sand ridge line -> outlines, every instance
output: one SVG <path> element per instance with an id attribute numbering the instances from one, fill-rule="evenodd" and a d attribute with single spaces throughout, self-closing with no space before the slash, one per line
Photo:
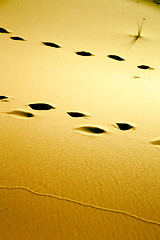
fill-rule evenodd
<path id="1" fill-rule="evenodd" d="M 143 218 L 125 211 L 121 210 L 110 209 L 108 208 L 95 205 L 89 203 L 81 202 L 77 200 L 70 199 L 65 197 L 58 196 L 53 194 L 41 193 L 33 190 L 27 187 L 19 186 L 0 186 L 0 189 L 17 190 L 21 190 L 28 191 L 30 193 L 34 194 L 38 196 L 49 197 L 60 200 L 66 201 L 77 204 L 79 205 L 88 207 L 93 208 L 97 210 L 107 211 L 108 212 L 122 214 L 136 219 L 142 221 L 146 223 L 154 224 L 158 226 L 160 226 L 160 222 L 154 221 L 147 219 Z M 1 211 L 9 209 L 7 208 L 5 209 L 4 209 Z"/>

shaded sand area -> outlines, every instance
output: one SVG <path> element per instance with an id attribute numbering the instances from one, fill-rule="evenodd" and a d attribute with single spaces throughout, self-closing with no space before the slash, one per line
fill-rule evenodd
<path id="1" fill-rule="evenodd" d="M 159 122 L 160 116 L 160 44 L 160 8 L 159 1 L 136 1 L 132 0 L 92 1 L 55 1 L 8 0 L 0 2 L 0 42 L 1 50 L 0 59 L 1 63 L 0 78 L 0 216 L 0 239 L 5 240 L 46 240 L 50 239 L 63 240 L 93 240 L 97 239 L 114 240 L 158 240 L 160 235 L 160 220 L 159 216 L 160 206 L 160 126 Z"/>

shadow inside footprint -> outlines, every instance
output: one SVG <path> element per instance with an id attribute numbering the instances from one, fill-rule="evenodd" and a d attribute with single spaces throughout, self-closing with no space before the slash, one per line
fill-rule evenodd
<path id="1" fill-rule="evenodd" d="M 29 112 L 19 110 L 15 110 L 13 111 L 5 113 L 7 114 L 19 117 L 25 118 L 29 118 L 34 117 L 34 114 L 33 114 Z"/>
<path id="2" fill-rule="evenodd" d="M 159 140 L 151 141 L 150 143 L 153 145 L 160 146 L 160 138 Z"/>
<path id="3" fill-rule="evenodd" d="M 151 67 L 146 65 L 141 65 L 137 66 L 138 68 L 146 70 L 148 69 L 149 70 L 153 70 L 155 69 Z"/>
<path id="4" fill-rule="evenodd" d="M 85 117 L 83 118 L 88 117 L 90 116 L 83 113 L 77 112 L 68 112 L 66 113 L 72 117 L 78 118 L 81 117 Z"/>
<path id="5" fill-rule="evenodd" d="M 116 125 L 113 124 L 114 127 L 119 128 L 119 129 L 124 131 L 132 129 L 135 129 L 135 127 L 127 123 L 116 123 Z"/>
<path id="6" fill-rule="evenodd" d="M 54 109 L 56 108 L 50 105 L 51 104 L 41 103 L 35 103 L 27 105 L 29 106 L 34 110 L 47 110 Z"/>
<path id="7" fill-rule="evenodd" d="M 0 33 L 11 33 L 9 31 L 1 27 L 0 28 Z"/>
<path id="8" fill-rule="evenodd" d="M 108 57 L 118 61 L 125 61 L 125 59 L 119 56 L 115 55 L 108 55 Z"/>
<path id="9" fill-rule="evenodd" d="M 13 39 L 11 40 L 22 41 L 26 41 L 24 38 L 16 36 L 14 36 L 9 38 Z"/>
<path id="10" fill-rule="evenodd" d="M 84 51 L 78 51 L 74 53 L 78 54 L 76 55 L 85 56 L 94 56 L 92 53 Z"/>
<path id="11" fill-rule="evenodd" d="M 94 134 L 101 134 L 107 132 L 103 129 L 98 127 L 88 126 L 83 126 L 81 127 L 75 129 L 77 130 L 85 133 Z"/>
<path id="12" fill-rule="evenodd" d="M 7 100 L 9 98 L 6 96 L 0 96 L 0 100 Z"/>
<path id="13" fill-rule="evenodd" d="M 46 46 L 57 48 L 61 48 L 61 46 L 57 44 L 50 42 L 42 42 L 42 44 L 44 44 Z"/>
<path id="14" fill-rule="evenodd" d="M 159 3 L 158 0 L 156 2 L 155 0 L 153 2 L 158 5 L 160 5 L 160 1 Z"/>
<path id="15" fill-rule="evenodd" d="M 134 79 L 142 78 L 138 76 L 133 76 Z"/>

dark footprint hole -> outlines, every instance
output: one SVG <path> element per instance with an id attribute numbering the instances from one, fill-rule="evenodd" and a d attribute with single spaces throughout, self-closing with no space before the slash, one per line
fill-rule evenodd
<path id="1" fill-rule="evenodd" d="M 125 130 L 135 129 L 135 127 L 127 123 L 116 123 L 115 127 L 121 129 L 119 130 L 127 131 Z"/>
<path id="2" fill-rule="evenodd" d="M 66 113 L 72 117 L 78 118 L 81 117 L 88 117 L 90 116 L 83 113 L 77 112 L 68 112 Z"/>
<path id="3" fill-rule="evenodd" d="M 11 40 L 22 41 L 26 41 L 24 38 L 16 36 L 14 36 L 9 38 L 13 39 Z"/>
<path id="4" fill-rule="evenodd" d="M 0 33 L 10 33 L 7 29 L 0 27 Z"/>
<path id="5" fill-rule="evenodd" d="M 33 114 L 29 112 L 19 110 L 15 110 L 13 111 L 5 113 L 7 114 L 19 117 L 29 118 L 34 117 L 34 114 Z"/>
<path id="6" fill-rule="evenodd" d="M 156 1 L 153 1 L 155 4 L 160 5 L 160 2 Z"/>
<path id="7" fill-rule="evenodd" d="M 150 143 L 153 145 L 160 146 L 160 138 L 159 140 L 151 141 Z"/>
<path id="8" fill-rule="evenodd" d="M 43 45 L 51 47 L 56 48 L 61 48 L 61 46 L 52 42 L 42 42 L 42 44 L 45 44 Z"/>
<path id="9" fill-rule="evenodd" d="M 125 59 L 119 56 L 115 55 L 110 55 L 106 56 L 108 57 L 115 60 L 120 61 L 125 61 Z"/>
<path id="10" fill-rule="evenodd" d="M 0 100 L 7 100 L 9 98 L 6 96 L 0 96 Z"/>
<path id="11" fill-rule="evenodd" d="M 83 127 L 76 128 L 76 130 L 86 133 L 95 134 L 101 134 L 107 132 L 103 129 L 98 127 L 87 126 L 83 126 Z"/>
<path id="12" fill-rule="evenodd" d="M 153 70 L 155 69 L 151 67 L 146 65 L 141 65 L 137 66 L 138 68 L 146 70 L 148 69 L 149 70 Z"/>
<path id="13" fill-rule="evenodd" d="M 29 106 L 34 110 L 47 110 L 54 109 L 56 108 L 50 105 L 51 104 L 41 103 L 35 103 L 27 105 Z"/>
<path id="14" fill-rule="evenodd" d="M 74 53 L 78 54 L 76 55 L 85 56 L 94 56 L 92 53 L 84 51 L 78 51 Z"/>
<path id="15" fill-rule="evenodd" d="M 142 78 L 138 76 L 134 76 L 132 77 L 136 79 L 140 78 Z"/>

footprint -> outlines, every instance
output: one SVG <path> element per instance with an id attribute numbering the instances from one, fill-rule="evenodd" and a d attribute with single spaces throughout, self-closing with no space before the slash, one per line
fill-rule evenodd
<path id="1" fill-rule="evenodd" d="M 133 76 L 133 78 L 135 78 L 136 79 L 141 77 L 138 76 Z"/>
<path id="2" fill-rule="evenodd" d="M 7 30 L 1 27 L 0 28 L 0 33 L 12 33 Z"/>
<path id="3" fill-rule="evenodd" d="M 32 109 L 37 110 L 47 110 L 54 109 L 56 108 L 50 105 L 51 104 L 41 103 L 35 103 L 27 105 L 30 106 Z"/>
<path id="4" fill-rule="evenodd" d="M 119 128 L 119 129 L 124 131 L 132 129 L 135 129 L 135 127 L 127 123 L 116 123 L 116 125 L 113 124 L 114 127 Z"/>
<path id="5" fill-rule="evenodd" d="M 155 4 L 160 5 L 160 2 L 156 1 L 153 1 Z"/>
<path id="6" fill-rule="evenodd" d="M 6 96 L 0 96 L 0 100 L 7 100 L 9 98 Z"/>
<path id="7" fill-rule="evenodd" d="M 160 146 L 160 138 L 159 140 L 151 141 L 150 143 L 153 145 Z"/>
<path id="8" fill-rule="evenodd" d="M 14 37 L 9 37 L 13 40 L 22 41 L 26 41 L 24 38 L 16 36 L 12 36 Z"/>
<path id="9" fill-rule="evenodd" d="M 25 118 L 29 118 L 34 117 L 34 114 L 33 114 L 29 112 L 19 110 L 15 110 L 13 111 L 5 113 L 7 114 L 19 117 Z"/>
<path id="10" fill-rule="evenodd" d="M 138 68 L 146 70 L 148 69 L 149 70 L 153 70 L 155 69 L 151 67 L 146 65 L 141 65 L 137 66 Z"/>
<path id="11" fill-rule="evenodd" d="M 125 61 L 125 59 L 119 56 L 115 55 L 108 55 L 108 57 L 113 59 L 116 60 L 121 61 Z"/>
<path id="12" fill-rule="evenodd" d="M 98 127 L 88 126 L 83 126 L 75 129 L 77 130 L 85 133 L 94 134 L 100 134 L 105 133 L 107 132 L 103 129 Z"/>
<path id="13" fill-rule="evenodd" d="M 78 54 L 76 55 L 85 56 L 94 56 L 92 53 L 84 51 L 78 51 L 74 53 Z"/>
<path id="14" fill-rule="evenodd" d="M 77 118 L 82 117 L 86 118 L 84 117 L 90 117 L 90 116 L 83 113 L 77 112 L 67 112 L 67 114 L 68 114 L 72 117 L 76 117 Z"/>
<path id="15" fill-rule="evenodd" d="M 61 46 L 57 44 L 50 42 L 43 42 L 41 43 L 47 46 L 57 48 L 61 48 Z"/>

